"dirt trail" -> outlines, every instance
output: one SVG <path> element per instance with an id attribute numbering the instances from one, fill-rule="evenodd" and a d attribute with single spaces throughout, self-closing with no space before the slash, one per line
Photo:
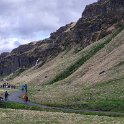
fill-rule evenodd
<path id="1" fill-rule="evenodd" d="M 8 96 L 8 101 L 20 103 L 24 104 L 27 104 L 29 106 L 35 106 L 43 108 L 48 108 L 50 107 L 46 106 L 34 103 L 27 101 L 29 102 L 25 103 L 25 101 L 23 99 L 19 98 L 25 94 L 24 90 L 23 92 L 21 91 L 17 91 L 12 93 Z"/>
<path id="2" fill-rule="evenodd" d="M 124 116 L 124 113 L 116 112 L 112 112 L 100 111 L 86 110 L 80 110 L 65 108 L 59 107 L 55 107 L 47 106 L 35 103 L 33 103 L 29 101 L 26 103 L 25 102 L 24 100 L 19 97 L 23 95 L 26 93 L 21 91 L 17 91 L 12 93 L 11 93 L 8 98 L 8 102 L 14 102 L 19 103 L 26 104 L 29 106 L 34 106 L 39 107 L 45 109 L 49 109 L 60 110 L 66 112 L 74 112 L 74 113 L 78 112 L 87 113 L 87 112 L 94 113 L 98 113 L 98 115 L 101 114 L 113 115 L 120 116 Z"/>

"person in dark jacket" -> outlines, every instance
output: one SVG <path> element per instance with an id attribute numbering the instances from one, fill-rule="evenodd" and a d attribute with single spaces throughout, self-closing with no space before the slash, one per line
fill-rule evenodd
<path id="1" fill-rule="evenodd" d="M 25 87 L 24 85 L 25 88 L 26 93 L 27 91 L 27 84 L 25 84 Z"/>
<path id="2" fill-rule="evenodd" d="M 9 95 L 7 91 L 5 93 L 5 100 L 6 102 L 8 98 L 8 94 Z"/>

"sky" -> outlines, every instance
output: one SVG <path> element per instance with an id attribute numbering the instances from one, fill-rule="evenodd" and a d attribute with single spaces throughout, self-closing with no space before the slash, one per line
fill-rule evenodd
<path id="1" fill-rule="evenodd" d="M 0 0 L 0 53 L 10 51 L 14 48 L 18 47 L 19 45 L 28 43 L 32 41 L 35 41 L 47 38 L 49 37 L 50 33 L 55 32 L 58 28 L 67 24 L 71 22 L 75 22 L 80 18 L 83 11 L 86 5 L 90 4 L 97 1 L 98 0 Z"/>

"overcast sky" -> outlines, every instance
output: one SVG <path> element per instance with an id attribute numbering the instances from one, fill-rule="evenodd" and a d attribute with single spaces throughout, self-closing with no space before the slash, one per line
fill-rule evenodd
<path id="1" fill-rule="evenodd" d="M 86 5 L 98 1 L 96 0 L 0 0 L 0 53 L 2 52 L 9 51 L 18 46 L 21 44 L 24 44 L 33 41 L 35 41 L 49 37 L 49 33 L 56 31 L 59 27 L 69 23 L 77 21 L 80 18 L 83 11 Z"/>

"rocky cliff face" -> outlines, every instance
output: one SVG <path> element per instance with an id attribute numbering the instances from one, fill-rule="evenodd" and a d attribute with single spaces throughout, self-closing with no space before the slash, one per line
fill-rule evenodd
<path id="1" fill-rule="evenodd" d="M 113 30 L 119 27 L 119 25 L 123 24 L 124 20 L 124 1 L 122 0 L 99 0 L 98 2 L 90 5 L 86 6 L 86 8 L 82 14 L 82 16 L 78 21 L 76 25 L 74 31 L 76 41 L 77 40 L 82 43 L 83 48 L 84 47 L 88 45 L 92 42 L 96 41 L 100 39 L 108 34 L 112 33 Z"/>
<path id="2" fill-rule="evenodd" d="M 41 60 L 42 62 L 43 63 L 51 58 L 55 56 L 59 53 L 60 53 L 61 48 L 60 50 L 59 46 L 57 47 L 53 46 L 53 43 L 47 39 L 47 40 L 41 42 L 41 41 L 34 43 L 32 43 L 20 46 L 17 48 L 13 50 L 12 51 L 12 52 L 7 54 L 3 56 L 3 54 L 0 55 L 0 75 L 6 75 L 16 71 L 17 69 L 24 68 L 29 68 L 35 65 L 37 60 L 40 58 L 40 62 Z"/>
<path id="3" fill-rule="evenodd" d="M 62 27 L 55 32 L 51 33 L 50 38 L 42 41 L 37 42 L 33 42 L 25 45 L 22 45 L 15 49 L 10 53 L 4 53 L 0 55 L 0 75 L 6 75 L 11 73 L 15 71 L 20 68 L 29 68 L 35 65 L 37 60 L 40 58 L 41 63 L 43 63 L 47 61 L 56 56 L 67 47 L 71 47 L 75 45 L 76 44 L 81 44 L 82 48 L 83 48 L 109 34 L 114 30 L 120 26 L 123 25 L 124 21 L 124 0 L 98 0 L 98 2 L 92 4 L 87 6 L 82 14 L 82 17 L 76 22 L 78 23 L 71 23 L 67 25 Z"/>
<path id="4" fill-rule="evenodd" d="M 83 48 L 96 41 L 111 33 L 112 33 L 112 31 L 116 29 L 121 25 L 124 23 L 124 1 L 122 0 L 98 0 L 98 2 L 92 4 L 87 6 L 82 14 L 82 17 L 76 22 L 78 23 L 72 23 L 63 27 L 62 27 L 56 32 L 52 33 L 50 38 L 54 40 L 57 43 L 61 43 L 65 48 L 65 46 L 74 45 L 75 43 L 79 43 L 81 44 Z"/>

